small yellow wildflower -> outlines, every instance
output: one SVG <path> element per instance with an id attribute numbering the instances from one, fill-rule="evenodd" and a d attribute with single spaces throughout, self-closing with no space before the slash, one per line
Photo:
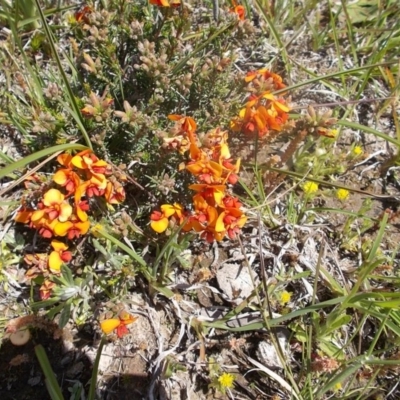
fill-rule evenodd
<path id="1" fill-rule="evenodd" d="M 287 304 L 291 299 L 292 294 L 291 292 L 283 291 L 280 296 L 280 304 L 283 305 Z"/>
<path id="2" fill-rule="evenodd" d="M 336 138 L 338 135 L 338 130 L 336 129 L 333 129 L 329 130 L 329 137 L 332 138 Z"/>
<path id="3" fill-rule="evenodd" d="M 223 373 L 218 379 L 218 381 L 220 384 L 222 388 L 231 388 L 233 387 L 233 383 L 235 379 L 234 375 L 227 373 Z"/>
<path id="4" fill-rule="evenodd" d="M 336 191 L 336 196 L 339 200 L 343 201 L 347 199 L 349 195 L 349 191 L 346 189 L 341 188 Z"/>
<path id="5" fill-rule="evenodd" d="M 307 194 L 312 194 L 317 192 L 318 190 L 318 184 L 314 182 L 308 181 L 304 183 L 303 188 L 304 192 Z"/>
<path id="6" fill-rule="evenodd" d="M 97 224 L 91 228 L 91 232 L 94 236 L 98 238 L 99 237 L 101 237 L 101 233 L 99 232 L 104 231 L 104 230 L 103 226 L 101 224 Z"/>
<path id="7" fill-rule="evenodd" d="M 337 382 L 334 386 L 333 390 L 335 391 L 333 392 L 337 392 L 336 393 L 342 390 L 342 384 L 339 382 Z"/>
<path id="8" fill-rule="evenodd" d="M 352 149 L 352 153 L 356 156 L 360 156 L 363 152 L 363 150 L 361 146 L 356 146 Z"/>

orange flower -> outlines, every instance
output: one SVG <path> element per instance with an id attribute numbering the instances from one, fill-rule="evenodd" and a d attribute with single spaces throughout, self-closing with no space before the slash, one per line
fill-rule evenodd
<path id="1" fill-rule="evenodd" d="M 237 198 L 236 198 L 232 196 L 228 195 L 223 198 L 223 204 L 225 208 L 236 208 L 238 209 L 242 207 L 242 205 Z"/>
<path id="2" fill-rule="evenodd" d="M 195 209 L 195 214 L 189 217 L 187 222 L 184 227 L 184 231 L 188 231 L 192 229 L 197 232 L 201 232 L 210 227 L 215 225 L 218 215 L 216 208 L 212 206 L 210 206 L 201 194 L 197 194 L 193 197 L 193 201 Z"/>
<path id="3" fill-rule="evenodd" d="M 170 6 L 174 7 L 178 7 L 181 3 L 181 1 L 179 0 L 173 0 L 167 1 L 169 0 L 149 0 L 150 4 L 162 7 L 170 7 Z"/>
<path id="4" fill-rule="evenodd" d="M 125 191 L 122 185 L 118 182 L 117 181 L 113 182 L 109 181 L 107 184 L 104 195 L 106 199 L 106 201 L 110 204 L 119 204 L 124 201 L 126 196 Z"/>
<path id="5" fill-rule="evenodd" d="M 236 184 L 238 180 L 238 174 L 240 167 L 240 159 L 237 160 L 235 165 L 230 161 L 231 156 L 228 145 L 223 143 L 220 147 L 220 152 L 219 161 L 223 169 L 224 182 L 227 181 L 231 184 Z"/>
<path id="6" fill-rule="evenodd" d="M 200 193 L 209 205 L 214 206 L 212 207 L 220 206 L 223 198 L 225 194 L 226 186 L 224 185 L 219 185 L 197 184 L 193 184 L 189 186 L 189 190 L 190 189 Z"/>
<path id="7" fill-rule="evenodd" d="M 79 219 L 75 217 L 69 221 L 63 222 L 59 222 L 55 225 L 54 230 L 55 234 L 59 236 L 66 236 L 70 240 L 77 238 L 81 235 L 85 235 L 88 231 L 90 226 L 90 222 L 88 220 L 84 221 L 80 221 Z"/>
<path id="8" fill-rule="evenodd" d="M 107 185 L 108 182 L 104 175 L 98 174 L 100 175 L 92 176 L 91 178 L 87 183 L 85 187 L 87 196 L 90 198 L 94 196 L 103 196 L 105 192 Z"/>
<path id="9" fill-rule="evenodd" d="M 173 121 L 177 121 L 180 125 L 181 134 L 182 133 L 186 133 L 191 144 L 196 142 L 195 133 L 197 127 L 196 123 L 193 118 L 174 114 L 170 114 L 172 115 L 168 115 L 168 118 Z"/>
<path id="10" fill-rule="evenodd" d="M 211 227 L 211 226 L 205 229 L 200 236 L 201 238 L 205 240 L 209 243 L 213 243 L 215 241 L 213 240 L 221 241 L 225 235 L 225 232 L 217 232 L 215 229 L 215 227 Z"/>
<path id="11" fill-rule="evenodd" d="M 93 9 L 89 6 L 83 6 L 79 11 L 75 12 L 74 16 L 77 23 L 79 23 L 83 22 L 87 24 L 90 22 L 88 17 L 93 11 Z"/>
<path id="12" fill-rule="evenodd" d="M 281 130 L 281 125 L 289 118 L 285 110 L 289 110 L 287 106 L 283 104 L 281 100 L 277 100 L 274 98 L 266 105 L 261 105 L 256 107 L 250 106 L 253 104 L 253 100 L 246 105 L 239 113 L 239 117 L 235 119 L 231 122 L 231 128 L 235 131 L 242 131 L 246 134 L 252 134 L 257 133 L 261 137 L 267 133 L 270 128 L 278 131 Z M 269 94 L 265 94 L 261 97 L 265 98 L 273 96 Z"/>
<path id="13" fill-rule="evenodd" d="M 15 217 L 15 221 L 20 223 L 24 223 L 26 224 L 30 223 L 32 214 L 34 211 L 35 210 L 31 210 L 24 208 L 26 207 L 20 207 L 22 208 L 18 211 L 16 216 Z"/>
<path id="14" fill-rule="evenodd" d="M 67 190 L 67 196 L 68 196 L 75 192 L 75 191 L 80 184 L 80 179 L 78 175 L 73 171 L 70 169 L 60 169 L 55 173 L 52 180 Z"/>
<path id="15" fill-rule="evenodd" d="M 244 213 L 236 208 L 226 208 L 219 216 L 216 222 L 215 229 L 216 232 L 221 234 L 227 232 L 230 239 L 234 239 L 244 225 L 247 219 L 248 218 L 242 214 Z"/>
<path id="16" fill-rule="evenodd" d="M 93 175 L 97 175 L 102 174 L 102 175 L 110 173 L 110 168 L 108 164 L 103 160 L 99 160 L 94 154 L 91 150 L 85 150 L 79 153 L 72 158 L 71 164 L 80 169 L 86 170 L 90 171 Z"/>
<path id="17" fill-rule="evenodd" d="M 90 208 L 87 200 L 83 200 L 76 203 L 75 204 L 75 211 L 76 215 L 80 221 L 84 222 L 88 220 L 88 216 L 86 212 L 87 210 L 88 212 Z"/>
<path id="18" fill-rule="evenodd" d="M 52 291 L 55 286 L 55 283 L 49 280 L 45 280 L 41 286 L 39 290 L 39 292 L 41 300 L 47 300 L 50 296 Z"/>
<path id="19" fill-rule="evenodd" d="M 150 217 L 151 221 L 150 225 L 152 229 L 158 233 L 162 233 L 163 232 L 167 229 L 169 222 L 169 220 L 168 220 L 171 216 L 175 214 L 176 210 L 174 206 L 175 205 L 173 205 L 166 204 L 161 206 L 161 212 L 159 211 L 153 211 L 153 212 Z"/>
<path id="20" fill-rule="evenodd" d="M 49 268 L 51 271 L 56 273 L 60 272 L 61 266 L 63 263 L 67 263 L 71 260 L 72 256 L 71 252 L 67 251 L 68 246 L 58 240 L 54 240 L 50 243 L 53 248 L 55 250 L 51 252 L 48 260 Z"/>
<path id="21" fill-rule="evenodd" d="M 245 8 L 243 6 L 239 5 L 238 5 L 233 8 L 233 9 L 229 10 L 234 13 L 238 16 L 239 20 L 244 20 L 245 18 Z"/>
<path id="22" fill-rule="evenodd" d="M 150 4 L 162 7 L 170 7 L 170 5 L 168 1 L 169 0 L 149 0 Z"/>
<path id="23" fill-rule="evenodd" d="M 274 91 L 282 89 L 286 87 L 286 86 L 282 81 L 282 77 L 278 75 L 273 73 L 266 69 L 260 69 L 260 70 L 248 72 L 245 78 L 245 82 L 251 82 L 257 78 L 261 79 L 263 81 L 269 81 L 273 84 L 272 88 Z"/>
<path id="24" fill-rule="evenodd" d="M 31 226 L 32 227 L 38 230 L 40 235 L 44 238 L 49 239 L 53 237 L 54 233 L 55 226 L 60 222 L 56 219 L 52 221 L 45 217 L 44 217 L 39 220 L 35 222 L 32 221 Z"/>
<path id="25" fill-rule="evenodd" d="M 88 217 L 86 213 L 89 209 L 89 205 L 87 201 L 85 200 L 81 200 L 89 183 L 85 182 L 84 184 L 80 185 L 77 189 L 75 193 L 75 209 L 76 215 L 80 221 L 84 222 L 88 220 Z"/>
<path id="26" fill-rule="evenodd" d="M 72 207 L 64 200 L 64 196 L 59 190 L 55 189 L 50 189 L 44 194 L 43 201 L 39 205 L 40 210 L 34 211 L 31 217 L 32 222 L 36 223 L 40 220 L 46 215 L 50 222 L 58 218 L 59 221 L 63 222 L 67 221 L 70 217 L 72 213 Z"/>
<path id="27" fill-rule="evenodd" d="M 126 326 L 136 321 L 139 318 L 133 316 L 124 310 L 120 312 L 120 313 L 118 318 L 107 319 L 101 322 L 100 325 L 103 333 L 107 335 L 116 330 L 117 335 L 120 339 L 129 332 Z"/>
<path id="28" fill-rule="evenodd" d="M 194 175 L 197 176 L 200 182 L 204 182 L 207 184 L 211 184 L 217 182 L 219 183 L 222 173 L 222 167 L 217 163 L 213 161 L 207 160 L 200 160 L 195 162 L 189 163 L 185 168 Z"/>
<path id="29" fill-rule="evenodd" d="M 271 92 L 265 92 L 258 96 L 254 95 L 249 96 L 249 100 L 246 104 L 246 106 L 258 106 L 263 104 L 265 109 L 271 109 L 279 113 L 286 113 L 290 111 L 289 107 L 285 104 L 284 98 L 276 98 Z"/>

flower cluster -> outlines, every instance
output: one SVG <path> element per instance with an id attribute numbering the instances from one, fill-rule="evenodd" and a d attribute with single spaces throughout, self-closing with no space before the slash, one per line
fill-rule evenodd
<path id="1" fill-rule="evenodd" d="M 127 325 L 128 325 L 136 321 L 139 318 L 133 316 L 124 310 L 123 310 L 118 314 L 118 318 L 104 319 L 100 324 L 102 330 L 104 334 L 108 335 L 114 331 L 116 331 L 118 338 L 121 338 L 128 333 Z"/>
<path id="2" fill-rule="evenodd" d="M 234 131 L 239 131 L 249 135 L 257 134 L 260 138 L 266 136 L 271 130 L 281 132 L 283 124 L 288 120 L 288 114 L 289 108 L 284 99 L 284 98 L 274 96 L 273 92 L 279 90 L 283 89 L 287 86 L 282 83 L 282 78 L 278 75 L 271 72 L 266 69 L 259 69 L 261 70 L 248 72 L 244 79 L 247 85 L 247 90 L 251 93 L 244 107 L 240 110 L 239 115 L 231 121 L 231 129 Z"/>
<path id="3" fill-rule="evenodd" d="M 177 122 L 173 136 L 169 138 L 164 138 L 164 148 L 178 150 L 181 154 L 189 153 L 189 161 L 180 168 L 185 169 L 196 178 L 197 182 L 188 187 L 196 193 L 193 197 L 194 211 L 190 213 L 177 203 L 172 205 L 166 204 L 161 206 L 161 211 L 154 211 L 150 217 L 152 229 L 159 233 L 165 232 L 172 220 L 176 223 L 183 224 L 183 232 L 193 231 L 198 233 L 209 242 L 222 240 L 226 235 L 233 240 L 248 219 L 241 210 L 241 204 L 238 199 L 229 194 L 228 187 L 238 181 L 238 174 L 240 166 L 240 158 L 236 162 L 232 161 L 230 152 L 227 142 L 228 136 L 227 132 L 217 128 L 206 133 L 200 145 L 196 133 L 196 122 L 190 117 L 175 115 L 170 115 L 169 119 Z"/>
<path id="4" fill-rule="evenodd" d="M 49 188 L 33 208 L 24 198 L 21 208 L 14 219 L 18 222 L 27 224 L 32 228 L 36 229 L 43 238 L 50 239 L 54 237 L 66 237 L 69 241 L 86 234 L 91 226 L 88 216 L 90 209 L 90 199 L 94 197 L 104 197 L 108 204 L 117 204 L 125 200 L 125 191 L 121 184 L 109 176 L 113 173 L 110 166 L 103 160 L 98 159 L 91 150 L 85 150 L 73 156 L 65 153 L 58 156 L 57 160 L 62 166 L 53 176 L 52 180 L 59 188 Z M 50 273 L 56 274 L 60 272 L 61 265 L 70 261 L 72 257 L 66 244 L 57 240 L 51 240 L 53 250 L 48 257 L 46 254 L 31 254 L 26 256 L 25 260 L 30 267 L 25 276 L 31 279 L 41 275 L 46 278 Z M 49 298 L 52 281 L 45 281 L 40 291 L 42 299 Z M 31 181 L 27 182 L 32 185 Z"/>

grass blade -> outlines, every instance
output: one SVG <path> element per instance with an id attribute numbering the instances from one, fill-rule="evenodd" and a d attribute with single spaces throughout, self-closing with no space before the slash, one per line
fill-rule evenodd
<path id="1" fill-rule="evenodd" d="M 40 345 L 35 346 L 35 352 L 43 372 L 45 376 L 46 386 L 49 392 L 50 396 L 52 400 L 64 400 L 60 386 L 59 386 L 53 371 L 46 353 L 42 345 L 38 344 Z"/>
<path id="2" fill-rule="evenodd" d="M 28 164 L 36 161 L 47 156 L 60 151 L 75 150 L 84 150 L 88 148 L 80 144 L 69 143 L 67 144 L 63 144 L 55 146 L 39 151 L 13 163 L 8 165 L 0 170 L 0 179 L 13 173 L 14 171 L 24 167 Z"/>
<path id="3" fill-rule="evenodd" d="M 56 61 L 59 71 L 66 89 L 69 102 L 72 108 L 73 112 L 70 112 L 72 116 L 78 125 L 80 129 L 87 146 L 91 149 L 93 148 L 91 142 L 90 138 L 84 126 L 83 118 L 70 85 L 67 75 L 66 75 L 56 48 L 54 42 L 52 34 L 47 23 L 47 21 L 41 8 L 38 0 L 35 0 L 45 32 L 50 47 L 55 61 Z"/>
<path id="4" fill-rule="evenodd" d="M 106 341 L 106 338 L 103 336 L 100 342 L 99 348 L 98 348 L 94 364 L 93 365 L 91 380 L 88 397 L 88 400 L 95 400 L 95 396 L 97 383 L 97 378 L 100 360 L 103 348 Z"/>

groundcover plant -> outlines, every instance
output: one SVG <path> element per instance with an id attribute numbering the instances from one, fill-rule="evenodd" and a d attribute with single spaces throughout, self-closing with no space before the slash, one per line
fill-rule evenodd
<path id="1" fill-rule="evenodd" d="M 399 180 L 400 123 L 399 114 L 400 5 L 394 0 L 267 1 L 102 0 L 80 3 L 70 0 L 0 0 L 0 222 L 0 394 L 6 399 L 127 399 L 399 399 L 398 377 L 400 365 Z"/>

